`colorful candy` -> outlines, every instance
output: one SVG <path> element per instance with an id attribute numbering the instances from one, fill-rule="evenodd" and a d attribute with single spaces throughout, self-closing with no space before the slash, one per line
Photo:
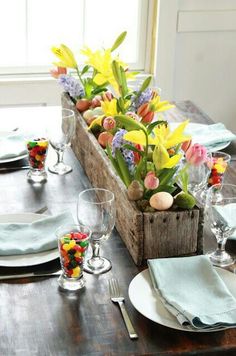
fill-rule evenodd
<path id="1" fill-rule="evenodd" d="M 48 142 L 49 141 L 44 138 L 36 138 L 38 139 L 31 140 L 27 142 L 27 147 L 29 154 L 29 163 L 31 167 L 31 168 L 40 170 L 45 168 L 44 167 L 44 166 L 46 158 L 48 146 Z"/>
<path id="2" fill-rule="evenodd" d="M 212 164 L 211 171 L 210 175 L 208 179 L 208 185 L 209 187 L 216 184 L 222 184 L 224 174 L 228 164 L 223 158 L 224 157 L 220 157 L 216 158 L 212 158 Z"/>
<path id="3" fill-rule="evenodd" d="M 67 277 L 72 278 L 79 278 L 82 274 L 84 256 L 89 244 L 88 240 L 88 236 L 86 233 L 78 232 L 71 232 L 66 234 L 59 239 L 59 246 L 61 261 L 62 268 Z"/>

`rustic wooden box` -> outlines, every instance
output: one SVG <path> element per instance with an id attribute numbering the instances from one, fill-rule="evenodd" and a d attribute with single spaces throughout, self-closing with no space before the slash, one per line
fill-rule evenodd
<path id="1" fill-rule="evenodd" d="M 134 261 L 137 265 L 141 265 L 148 258 L 180 256 L 187 255 L 201 254 L 203 249 L 203 222 L 202 211 L 197 207 L 191 210 L 183 210 L 167 211 L 151 213 L 143 213 L 137 208 L 136 203 L 128 200 L 126 187 L 117 175 L 105 153 L 98 143 L 93 134 L 88 131 L 86 123 L 77 110 L 67 94 L 62 94 L 62 107 L 73 109 L 77 116 L 76 125 L 76 134 L 72 144 L 72 148 L 84 169 L 91 183 L 95 187 L 102 187 L 111 190 L 115 195 L 117 211 L 116 223 L 116 227 L 122 239 L 126 245 Z"/>

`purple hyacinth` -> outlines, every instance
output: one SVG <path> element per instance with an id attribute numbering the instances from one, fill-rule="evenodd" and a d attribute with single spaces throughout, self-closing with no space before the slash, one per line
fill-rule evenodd
<path id="1" fill-rule="evenodd" d="M 124 144 L 133 144 L 123 138 L 124 134 L 127 133 L 127 130 L 123 129 L 121 129 L 117 131 L 113 138 L 112 143 L 112 154 L 114 158 L 115 156 L 115 152 L 118 148 L 120 150 L 127 164 L 130 173 L 133 173 L 134 169 L 134 154 L 131 150 L 124 148 L 123 147 Z"/>
<path id="2" fill-rule="evenodd" d="M 150 88 L 148 88 L 142 92 L 137 98 L 137 96 L 133 96 L 131 99 L 132 103 L 131 106 L 134 111 L 137 112 L 138 108 L 143 104 L 151 100 L 153 94 L 153 90 Z"/>
<path id="3" fill-rule="evenodd" d="M 84 91 L 80 84 L 78 80 L 71 76 L 69 75 L 63 74 L 59 76 L 59 84 L 63 87 L 64 91 L 68 92 L 69 93 L 71 97 L 75 98 L 84 96 Z"/>

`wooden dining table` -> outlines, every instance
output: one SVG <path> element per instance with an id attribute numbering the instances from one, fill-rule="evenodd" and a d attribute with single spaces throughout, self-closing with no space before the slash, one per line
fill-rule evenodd
<path id="1" fill-rule="evenodd" d="M 101 248 L 102 254 L 111 260 L 112 268 L 109 272 L 99 275 L 84 273 L 86 281 L 86 287 L 78 292 L 62 292 L 58 286 L 57 277 L 51 277 L 23 278 L 0 281 L 0 356 L 51 356 L 90 355 L 94 356 L 107 355 L 169 355 L 236 355 L 236 328 L 215 332 L 190 332 L 169 328 L 159 324 L 147 318 L 136 310 L 129 299 L 128 290 L 130 284 L 134 277 L 146 268 L 146 264 L 137 268 L 118 233 L 115 228 L 109 240 L 103 243 Z M 69 209 L 76 219 L 76 204 L 79 192 L 91 186 L 89 180 L 71 148 L 66 150 L 65 161 L 73 167 L 73 171 L 67 175 L 61 176 L 48 172 L 47 183 L 34 185 L 28 181 L 26 176 L 27 170 L 20 170 L 0 172 L 0 214 L 18 214 L 36 211 L 46 205 L 48 209 L 47 214 L 56 214 Z M 116 277 L 119 281 L 124 297 L 127 310 L 138 335 L 138 339 L 130 340 L 118 306 L 110 300 L 108 282 L 112 277 Z M 177 121 L 187 117 L 193 122 L 212 124 L 212 120 L 190 101 L 176 103 L 176 111 L 170 115 L 170 120 Z M 31 272 L 44 272 L 54 271 L 60 268 L 59 258 L 45 263 L 33 266 L 25 266 L 12 267 L 0 266 L 0 275 Z M 226 182 L 236 183 L 236 142 L 224 149 L 233 156 L 225 177 Z M 216 247 L 216 240 L 207 225 L 204 230 L 204 251 Z M 5 167 L 21 166 L 27 163 L 25 158 L 18 161 L 0 164 L 0 168 Z M 226 248 L 236 257 L 236 241 L 227 241 Z M 51 160 L 56 159 L 52 152 Z M 231 267 L 232 274 L 236 266 Z"/>

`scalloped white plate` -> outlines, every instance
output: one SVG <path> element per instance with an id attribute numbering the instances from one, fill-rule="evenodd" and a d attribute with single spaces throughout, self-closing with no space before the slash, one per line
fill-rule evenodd
<path id="1" fill-rule="evenodd" d="M 9 267 L 23 267 L 36 265 L 48 262 L 55 259 L 59 257 L 59 253 L 58 248 L 38 253 L 21 255 L 1 256 L 0 254 L 0 266 Z M 40 214 L 28 213 L 22 214 L 6 214 L 0 215 L 0 223 L 8 223 L 12 222 L 17 223 L 29 223 L 41 219 L 44 215 Z"/>

